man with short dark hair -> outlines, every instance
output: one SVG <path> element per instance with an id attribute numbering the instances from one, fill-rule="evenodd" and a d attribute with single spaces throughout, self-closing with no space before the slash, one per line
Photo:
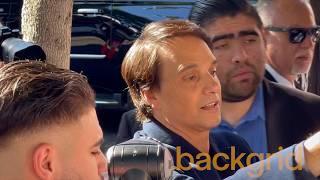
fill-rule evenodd
<path id="1" fill-rule="evenodd" d="M 318 110 L 320 106 L 320 97 L 315 95 L 279 85 L 263 79 L 265 70 L 265 62 L 267 58 L 264 39 L 265 33 L 262 22 L 255 8 L 245 0 L 200 0 L 195 3 L 190 15 L 190 19 L 203 27 L 211 37 L 212 49 L 214 54 L 217 59 L 217 74 L 221 83 L 222 89 L 222 122 L 217 129 L 236 132 L 248 141 L 254 152 L 258 153 L 277 152 L 280 147 L 287 147 L 304 139 L 320 129 L 320 114 Z M 308 41 L 312 38 L 308 36 Z"/>
<path id="2" fill-rule="evenodd" d="M 36 61 L 19 61 L 4 65 L 0 70 L 0 164 L 0 179 L 13 180 L 19 180 L 23 179 L 32 180 L 56 180 L 69 179 L 76 180 L 80 179 L 93 180 L 100 180 L 102 174 L 106 172 L 106 162 L 103 154 L 100 149 L 103 139 L 103 134 L 96 115 L 95 106 L 95 96 L 85 77 L 75 72 L 57 68 L 55 66 Z"/>

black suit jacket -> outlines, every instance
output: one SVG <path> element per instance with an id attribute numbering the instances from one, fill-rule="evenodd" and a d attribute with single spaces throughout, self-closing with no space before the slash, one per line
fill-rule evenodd
<path id="1" fill-rule="evenodd" d="M 270 81 L 273 82 L 277 83 L 277 81 L 271 73 L 267 70 L 265 70 L 265 74 L 264 77 Z M 294 82 L 295 88 L 300 89 L 298 90 L 303 90 L 302 88 L 301 81 L 301 77 L 297 77 L 299 78 L 295 81 Z"/>
<path id="2" fill-rule="evenodd" d="M 264 77 L 270 81 L 274 82 L 278 82 L 276 80 L 271 74 L 268 70 L 265 70 L 265 74 Z"/>
<path id="3" fill-rule="evenodd" d="M 283 86 L 279 84 L 265 80 L 263 81 L 264 93 L 264 97 L 266 117 L 266 128 L 267 132 L 268 152 L 274 152 L 278 151 L 278 147 L 281 146 L 285 148 L 295 143 L 297 143 L 307 138 L 311 134 L 316 132 L 320 130 L 320 97 L 316 95 L 291 88 Z"/>
<path id="4" fill-rule="evenodd" d="M 132 110 L 126 112 L 122 115 L 119 126 L 116 138 L 116 143 L 120 143 L 128 140 L 133 138 L 134 134 L 138 131 L 142 129 L 142 125 L 141 122 L 136 120 L 136 109 L 132 109 Z"/>

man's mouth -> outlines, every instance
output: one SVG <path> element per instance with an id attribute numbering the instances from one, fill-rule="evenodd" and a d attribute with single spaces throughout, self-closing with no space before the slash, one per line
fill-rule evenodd
<path id="1" fill-rule="evenodd" d="M 311 58 L 308 56 L 298 56 L 296 59 L 300 61 L 311 61 Z"/>
<path id="2" fill-rule="evenodd" d="M 235 73 L 232 77 L 232 79 L 239 81 L 248 80 L 246 79 L 250 79 L 254 76 L 253 75 L 252 71 L 243 71 Z"/>
<path id="3" fill-rule="evenodd" d="M 219 106 L 219 101 L 215 101 L 213 102 L 212 102 L 206 105 L 201 107 L 202 110 L 210 110 L 217 109 Z"/>

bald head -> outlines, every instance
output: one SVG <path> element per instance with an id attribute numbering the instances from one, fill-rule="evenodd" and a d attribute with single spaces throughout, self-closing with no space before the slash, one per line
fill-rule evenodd
<path id="1" fill-rule="evenodd" d="M 257 4 L 257 9 L 262 19 L 264 25 L 267 26 L 275 26 L 280 25 L 282 26 L 286 24 L 290 25 L 295 23 L 295 18 L 300 16 L 303 15 L 307 15 L 312 19 L 314 19 L 314 16 L 311 5 L 309 0 L 259 0 Z"/>

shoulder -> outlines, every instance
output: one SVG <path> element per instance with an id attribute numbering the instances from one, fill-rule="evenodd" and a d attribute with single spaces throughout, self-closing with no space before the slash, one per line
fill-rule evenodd
<path id="1" fill-rule="evenodd" d="M 130 110 L 124 113 L 123 114 L 120 121 L 120 124 L 125 124 L 131 128 L 131 132 L 133 133 L 142 128 L 142 126 L 141 122 L 136 119 L 136 109 L 131 109 L 133 110 Z"/>
<path id="2" fill-rule="evenodd" d="M 134 119 L 135 121 L 136 117 L 136 109 L 133 109 L 128 111 L 124 113 L 123 112 L 122 119 Z"/>
<path id="3" fill-rule="evenodd" d="M 272 82 L 266 79 L 265 78 L 263 82 L 264 84 L 264 92 L 268 98 L 281 99 L 285 99 L 293 101 L 297 101 L 302 103 L 317 104 L 319 105 L 320 103 L 320 96 L 307 92 L 284 86 L 277 83 Z"/>

